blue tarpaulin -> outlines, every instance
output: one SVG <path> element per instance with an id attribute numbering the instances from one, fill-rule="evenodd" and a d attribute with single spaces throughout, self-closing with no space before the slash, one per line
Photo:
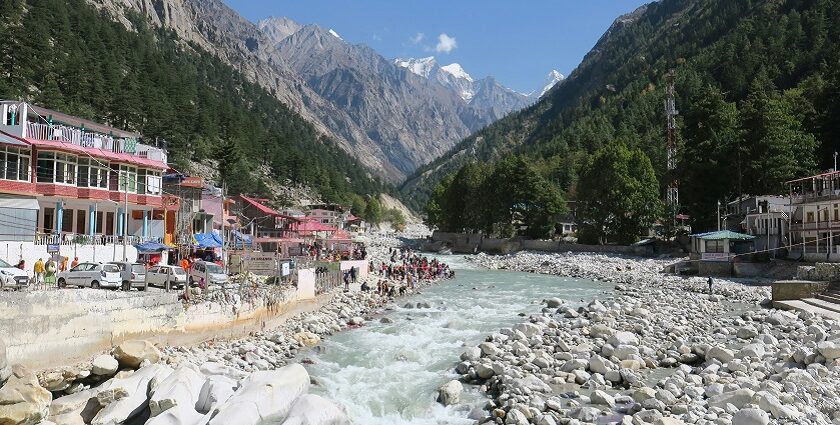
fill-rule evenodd
<path id="1" fill-rule="evenodd" d="M 252 245 L 252 240 L 251 235 L 247 235 L 235 230 L 234 229 L 231 233 L 235 247 L 240 249 Z"/>
<path id="2" fill-rule="evenodd" d="M 194 237 L 197 243 L 197 247 L 202 248 L 218 248 L 222 247 L 223 243 L 222 239 L 218 234 L 212 233 L 202 233 L 198 234 L 195 234 Z"/>
<path id="3" fill-rule="evenodd" d="M 141 253 L 146 253 L 159 252 L 170 249 L 172 248 L 168 246 L 157 242 L 148 242 L 144 243 L 136 244 L 133 246 Z"/>

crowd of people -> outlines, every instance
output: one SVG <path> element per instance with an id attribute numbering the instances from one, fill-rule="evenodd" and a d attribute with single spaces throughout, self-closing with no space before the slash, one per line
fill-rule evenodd
<path id="1" fill-rule="evenodd" d="M 355 243 L 349 245 L 343 244 L 333 245 L 329 247 L 317 241 L 310 245 L 301 246 L 301 252 L 308 254 L 308 256 L 318 261 L 326 261 L 331 262 L 336 261 L 357 260 L 363 260 L 367 258 L 367 252 L 364 245 Z"/>
<path id="2" fill-rule="evenodd" d="M 363 291 L 375 290 L 379 295 L 392 297 L 405 294 L 409 290 L 415 290 L 421 281 L 432 281 L 440 279 L 449 279 L 455 277 L 455 272 L 446 264 L 436 259 L 430 259 L 407 248 L 392 248 L 389 253 L 391 261 L 382 261 L 378 266 L 371 260 L 369 272 L 380 275 L 376 288 L 369 288 L 366 283 L 361 286 Z"/>

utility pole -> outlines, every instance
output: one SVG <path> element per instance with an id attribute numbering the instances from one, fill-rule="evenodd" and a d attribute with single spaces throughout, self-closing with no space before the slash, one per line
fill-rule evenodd
<path id="1" fill-rule="evenodd" d="M 221 189 L 222 221 L 222 245 L 221 249 L 222 263 L 223 270 L 227 273 L 227 267 L 228 261 L 226 253 L 226 246 L 228 239 L 226 234 L 225 201 L 225 189 L 226 185 L 224 182 Z"/>
<path id="2" fill-rule="evenodd" d="M 834 171 L 838 171 L 837 167 L 837 163 L 838 153 L 836 150 L 834 153 Z"/>
<path id="3" fill-rule="evenodd" d="M 666 189 L 666 202 L 672 221 L 674 228 L 676 228 L 679 201 L 678 182 L 675 175 L 676 171 L 677 151 L 677 134 L 676 117 L 678 114 L 675 103 L 675 81 L 676 73 L 675 69 L 671 69 L 665 76 L 666 88 L 665 110 L 666 118 L 666 139 L 667 161 L 667 173 L 668 183 Z"/>
<path id="4" fill-rule="evenodd" d="M 717 230 L 720 231 L 721 229 L 721 216 L 720 211 L 721 203 L 718 199 L 717 204 Z"/>
<path id="5" fill-rule="evenodd" d="M 128 227 L 128 220 L 129 216 L 128 211 L 128 171 L 126 171 L 124 175 L 124 179 L 125 197 L 124 195 L 125 202 L 123 214 L 124 214 L 123 221 L 123 261 L 127 261 L 127 249 Z"/>

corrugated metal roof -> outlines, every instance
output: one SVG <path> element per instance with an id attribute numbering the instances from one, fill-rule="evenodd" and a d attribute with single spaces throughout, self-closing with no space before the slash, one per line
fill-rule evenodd
<path id="1" fill-rule="evenodd" d="M 19 139 L 4 132 L 0 131 L 0 143 L 8 145 L 21 146 L 29 146 L 27 143 Z"/>
<path id="2" fill-rule="evenodd" d="M 690 236 L 704 240 L 751 240 L 755 239 L 755 236 L 734 232 L 727 230 L 723 230 L 721 231 L 717 231 L 695 234 Z"/>

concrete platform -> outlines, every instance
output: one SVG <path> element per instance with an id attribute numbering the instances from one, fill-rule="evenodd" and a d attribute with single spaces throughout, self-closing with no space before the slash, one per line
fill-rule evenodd
<path id="1" fill-rule="evenodd" d="M 801 300 L 777 301 L 774 302 L 774 307 L 787 310 L 800 311 L 806 311 L 831 319 L 840 320 L 840 305 L 837 305 L 813 298 L 809 298 Z"/>

